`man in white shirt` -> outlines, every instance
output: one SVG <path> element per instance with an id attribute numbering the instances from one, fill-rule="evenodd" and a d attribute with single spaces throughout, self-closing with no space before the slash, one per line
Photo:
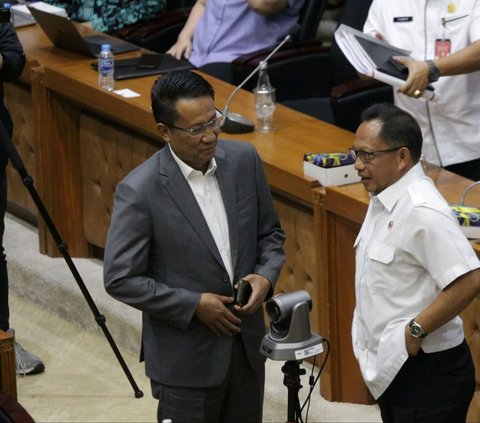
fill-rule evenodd
<path id="1" fill-rule="evenodd" d="M 384 422 L 464 422 L 474 389 L 474 370 L 469 350 L 464 338 L 462 322 L 458 315 L 480 292 L 480 263 L 470 244 L 461 231 L 453 213 L 430 179 L 424 173 L 419 161 L 422 147 L 422 135 L 418 124 L 410 114 L 393 105 L 383 104 L 372 106 L 364 112 L 351 151 L 356 160 L 355 167 L 366 190 L 372 195 L 367 215 L 355 243 L 356 253 L 356 305 L 352 327 L 353 346 L 364 380 L 379 404 Z"/>
<path id="2" fill-rule="evenodd" d="M 427 161 L 474 180 L 480 180 L 480 2 L 476 0 L 405 0 L 399 1 L 373 0 L 363 32 L 383 39 L 394 46 L 410 50 L 413 60 L 398 58 L 397 60 L 408 67 L 408 78 L 405 83 L 395 94 L 395 104 L 414 115 L 422 130 L 424 142 L 423 151 L 424 157 Z M 420 97 L 428 84 L 432 84 L 438 96 L 432 103 Z"/>

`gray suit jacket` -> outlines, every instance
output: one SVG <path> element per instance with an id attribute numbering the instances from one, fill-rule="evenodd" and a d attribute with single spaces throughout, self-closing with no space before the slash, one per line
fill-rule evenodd
<path id="1" fill-rule="evenodd" d="M 192 192 L 168 148 L 163 148 L 125 177 L 117 187 L 113 212 L 104 256 L 104 277 L 106 290 L 115 298 L 138 309 L 143 312 L 143 346 L 148 377 L 161 383 L 174 386 L 208 387 L 220 384 L 226 376 L 232 349 L 232 337 L 216 335 L 194 315 L 201 293 L 209 292 L 227 296 L 233 296 L 232 284 L 210 231 Z M 283 243 L 285 237 L 275 212 L 271 195 L 259 157 L 250 143 L 227 140 L 218 142 L 216 153 L 217 177 L 228 219 L 232 260 L 234 269 L 234 283 L 249 273 L 258 273 L 271 280 L 273 289 L 284 261 Z M 265 333 L 262 309 L 253 314 L 242 315 L 241 334 L 252 369 L 262 370 L 265 359 L 259 353 L 260 343 Z"/>

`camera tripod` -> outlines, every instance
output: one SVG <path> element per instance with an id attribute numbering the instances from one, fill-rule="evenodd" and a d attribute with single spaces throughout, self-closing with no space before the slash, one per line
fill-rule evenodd
<path id="1" fill-rule="evenodd" d="M 28 173 L 20 157 L 3 124 L 0 122 L 0 142 L 4 145 L 12 164 L 19 174 L 21 179 L 28 191 L 55 242 L 57 247 L 67 264 L 94 316 L 97 323 L 101 328 L 134 391 L 136 398 L 141 398 L 144 394 L 138 387 L 106 325 L 106 317 L 100 313 L 81 277 L 71 257 L 68 252 L 68 248 L 65 242 L 61 238 L 40 197 L 34 186 L 32 177 Z"/>
<path id="2" fill-rule="evenodd" d="M 301 361 L 293 361 L 288 360 L 282 367 L 282 371 L 284 374 L 284 384 L 288 390 L 288 406 L 287 419 L 286 423 L 295 423 L 302 422 L 301 415 L 301 410 L 298 393 L 302 386 L 300 382 L 300 376 L 306 373 L 306 369 L 300 369 L 300 365 Z"/>

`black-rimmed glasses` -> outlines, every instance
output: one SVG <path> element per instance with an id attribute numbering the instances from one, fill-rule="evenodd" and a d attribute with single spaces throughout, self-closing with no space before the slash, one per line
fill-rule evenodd
<path id="1" fill-rule="evenodd" d="M 364 163 L 368 163 L 372 161 L 375 157 L 383 154 L 387 154 L 398 150 L 406 146 L 402 144 L 401 146 L 393 147 L 385 150 L 369 151 L 359 150 L 354 147 L 349 147 L 349 151 L 351 155 L 354 160 L 359 159 Z"/>
<path id="2" fill-rule="evenodd" d="M 183 131 L 192 137 L 196 137 L 203 136 L 208 131 L 214 131 L 220 128 L 223 124 L 225 120 L 225 116 L 218 110 L 216 110 L 216 116 L 210 121 L 206 123 L 198 125 L 194 127 L 190 128 L 183 128 L 172 125 L 166 125 L 168 127 Z"/>

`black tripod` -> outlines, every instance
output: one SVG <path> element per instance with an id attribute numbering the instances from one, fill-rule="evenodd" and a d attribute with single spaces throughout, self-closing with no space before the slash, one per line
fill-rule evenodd
<path id="1" fill-rule="evenodd" d="M 282 367 L 282 371 L 284 374 L 284 384 L 288 390 L 288 406 L 287 423 L 295 423 L 302 422 L 301 415 L 301 411 L 298 393 L 302 386 L 300 382 L 300 376 L 306 373 L 306 369 L 300 369 L 299 365 L 302 361 L 295 361 L 286 361 Z"/>
<path id="2" fill-rule="evenodd" d="M 13 165 L 19 174 L 24 184 L 32 198 L 38 210 L 45 222 L 56 244 L 59 251 L 63 256 L 77 283 L 89 306 L 95 317 L 96 322 L 100 326 L 112 349 L 116 357 L 125 373 L 135 393 L 135 397 L 139 398 L 143 397 L 143 393 L 138 387 L 124 360 L 113 339 L 106 325 L 106 321 L 105 316 L 100 313 L 81 277 L 68 252 L 68 248 L 60 236 L 43 203 L 39 195 L 34 186 L 32 177 L 28 175 L 28 173 L 17 151 L 3 125 L 0 122 L 0 140 L 4 145 L 10 159 Z"/>

